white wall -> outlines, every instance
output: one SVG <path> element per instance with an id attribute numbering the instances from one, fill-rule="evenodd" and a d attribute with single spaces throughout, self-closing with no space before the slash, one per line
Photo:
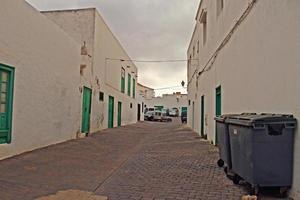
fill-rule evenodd
<path id="1" fill-rule="evenodd" d="M 56 11 L 42 12 L 48 17 L 56 23 L 76 40 L 82 44 L 86 41 L 86 46 L 90 55 L 83 59 L 82 58 L 82 63 L 87 63 L 87 67 L 85 70 L 85 74 L 81 77 L 83 85 L 86 85 L 93 90 L 92 108 L 91 117 L 91 132 L 95 132 L 104 129 L 108 127 L 108 102 L 109 96 L 113 96 L 115 104 L 114 107 L 114 126 L 117 126 L 117 111 L 118 101 L 122 102 L 122 125 L 134 123 L 137 121 L 137 100 L 133 96 L 133 82 L 131 79 L 131 96 L 127 95 L 128 72 L 131 74 L 131 78 L 135 78 L 136 82 L 136 96 L 137 98 L 137 78 L 136 76 L 138 72 L 136 67 L 133 62 L 128 61 L 112 60 L 107 58 L 131 60 L 120 43 L 110 30 L 103 19 L 95 8 L 87 8 L 89 9 L 69 10 Z M 121 93 L 121 68 L 124 67 L 126 76 L 125 83 L 125 94 Z M 104 92 L 104 102 L 99 102 L 99 91 Z M 130 108 L 130 104 L 132 104 L 132 108 Z"/>
<path id="2" fill-rule="evenodd" d="M 189 89 L 189 99 L 196 102 L 198 114 L 200 111 L 200 98 L 194 98 L 197 96 L 205 95 L 206 99 L 205 109 L 205 113 L 207 117 L 207 125 L 205 128 L 209 140 L 215 140 L 215 126 L 213 118 L 215 114 L 215 88 L 220 85 L 222 86 L 222 113 L 261 112 L 276 113 L 289 113 L 294 114 L 296 118 L 300 118 L 299 87 L 300 83 L 300 67 L 299 69 L 300 58 L 298 54 L 300 47 L 300 39 L 299 35 L 300 23 L 300 2 L 296 0 L 283 1 L 279 0 L 258 0 L 256 5 L 245 20 L 238 28 L 225 48 L 223 48 L 212 67 L 209 71 L 201 75 L 198 79 L 198 90 L 195 86 L 196 79 L 190 82 Z M 221 14 L 217 18 L 216 11 L 215 1 L 202 1 L 202 8 L 206 8 L 208 12 L 208 40 L 207 45 L 201 48 L 199 68 L 201 70 L 209 58 L 236 21 L 247 7 L 249 1 L 225 1 L 225 7 Z M 296 199 L 300 199 L 300 175 L 299 171 L 300 163 L 300 145 L 299 130 L 296 131 L 294 185 L 292 192 L 292 196 Z M 199 131 L 200 124 L 199 114 L 195 118 L 195 130 Z M 202 28 L 199 24 L 199 33 L 198 37 L 202 40 Z M 189 125 L 191 125 L 191 115 L 189 115 Z M 190 48 L 188 54 L 192 51 Z"/>
<path id="3" fill-rule="evenodd" d="M 188 107 L 187 95 L 181 94 L 170 95 L 168 94 L 169 95 L 164 95 L 161 97 L 156 97 L 151 99 L 147 99 L 146 102 L 146 104 L 148 108 L 152 108 L 156 106 L 162 106 L 165 108 L 170 108 L 168 109 L 177 108 L 179 109 L 179 115 L 181 115 L 181 108 L 184 107 Z"/>
<path id="4" fill-rule="evenodd" d="M 22 0 L 2 0 L 0 8 L 0 63 L 15 67 L 15 73 L 14 96 L 13 109 L 12 144 L 0 144 L 0 159 L 8 157 L 38 148 L 61 142 L 70 139 L 75 138 L 80 126 L 80 102 L 79 83 L 80 46 L 53 23 L 37 11 Z"/>

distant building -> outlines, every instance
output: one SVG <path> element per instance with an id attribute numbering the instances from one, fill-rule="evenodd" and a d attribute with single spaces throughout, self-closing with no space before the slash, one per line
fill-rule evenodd
<path id="1" fill-rule="evenodd" d="M 154 89 L 143 85 L 139 83 L 138 82 L 137 88 L 140 94 L 146 99 L 151 99 L 155 97 L 155 91 Z"/>
<path id="2" fill-rule="evenodd" d="M 188 64 L 187 68 L 188 74 L 188 98 L 189 102 L 188 117 L 188 125 L 201 135 L 206 136 L 212 142 L 216 142 L 216 134 L 214 117 L 221 114 L 253 112 L 260 113 L 285 113 L 292 114 L 300 120 L 300 58 L 299 54 L 300 48 L 300 39 L 299 35 L 300 25 L 300 0 L 294 0 L 283 1 L 265 0 L 230 1 L 222 0 L 202 0 L 197 13 L 195 29 L 187 52 Z M 293 199 L 300 199 L 300 133 L 298 129 L 295 140 L 294 181 L 292 192 Z"/>
<path id="3" fill-rule="evenodd" d="M 179 92 L 171 94 L 165 94 L 161 97 L 156 97 L 149 99 L 146 100 L 147 108 L 152 108 L 161 109 L 159 110 L 166 108 L 164 109 L 168 109 L 177 108 L 179 111 L 179 115 L 181 115 L 181 112 L 187 110 L 188 104 L 187 96 L 186 94 L 182 94 Z"/>

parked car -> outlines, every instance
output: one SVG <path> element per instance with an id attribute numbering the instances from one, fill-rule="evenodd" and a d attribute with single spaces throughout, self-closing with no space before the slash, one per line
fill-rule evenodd
<path id="1" fill-rule="evenodd" d="M 169 117 L 167 111 L 169 109 L 164 109 L 162 112 L 161 121 L 164 122 L 172 122 L 172 118 Z"/>
<path id="2" fill-rule="evenodd" d="M 181 119 L 182 123 L 187 123 L 187 112 L 182 112 L 181 115 Z"/>
<path id="3" fill-rule="evenodd" d="M 155 112 L 153 111 L 147 111 L 144 115 L 144 120 L 149 121 L 153 121 L 154 120 L 154 116 Z"/>
<path id="4" fill-rule="evenodd" d="M 155 108 L 145 108 L 144 113 L 145 114 L 150 111 L 155 111 Z"/>
<path id="5" fill-rule="evenodd" d="M 161 111 L 164 113 L 166 113 L 166 116 L 169 116 L 170 109 L 166 108 L 165 108 Z"/>
<path id="6" fill-rule="evenodd" d="M 157 121 L 161 121 L 162 119 L 162 112 L 160 111 L 155 111 L 154 114 L 154 119 L 152 120 Z"/>
<path id="7" fill-rule="evenodd" d="M 179 115 L 179 111 L 178 108 L 172 108 L 169 112 L 169 116 L 176 117 L 180 116 Z"/>

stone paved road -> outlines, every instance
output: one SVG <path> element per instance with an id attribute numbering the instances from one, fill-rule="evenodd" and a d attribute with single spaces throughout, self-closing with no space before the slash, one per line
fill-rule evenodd
<path id="1" fill-rule="evenodd" d="M 197 137 L 197 135 L 178 123 L 149 123 L 145 122 L 124 127 L 107 130 L 85 139 L 71 141 L 28 153 L 9 159 L 0 162 L 0 200 L 30 200 L 55 194 L 61 191 L 82 191 L 82 193 L 92 193 L 93 195 L 108 196 L 110 200 L 151 199 L 177 199 L 230 200 L 241 199 L 242 194 L 247 194 L 247 188 L 243 186 L 236 186 L 224 176 L 223 170 L 216 167 L 216 161 L 218 157 L 217 149 L 213 146 Z M 261 197 L 261 199 L 276 199 L 272 198 Z"/>

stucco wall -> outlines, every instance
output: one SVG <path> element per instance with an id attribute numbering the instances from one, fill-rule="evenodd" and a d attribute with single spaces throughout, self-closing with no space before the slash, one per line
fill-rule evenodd
<path id="1" fill-rule="evenodd" d="M 53 23 L 29 5 L 22 0 L 2 0 L 0 8 L 0 63 L 15 67 L 15 77 L 13 111 L 12 138 L 12 144 L 0 144 L 0 159 L 12 156 L 27 151 L 57 143 L 70 139 L 75 138 L 80 125 L 80 106 L 79 79 L 80 51 L 80 46 Z"/>
<path id="2" fill-rule="evenodd" d="M 108 104 L 109 96 L 114 96 L 114 126 L 117 126 L 117 111 L 118 101 L 122 102 L 122 125 L 126 125 L 137 121 L 137 101 L 133 97 L 132 93 L 133 87 L 133 83 L 131 80 L 131 97 L 127 95 L 128 72 L 135 79 L 137 85 L 137 67 L 130 61 L 113 60 L 118 59 L 130 60 L 130 58 L 120 43 L 108 27 L 103 19 L 95 8 L 86 8 L 88 9 L 54 11 L 44 12 L 42 13 L 44 14 L 56 23 L 72 37 L 77 41 L 82 44 L 86 41 L 86 46 L 89 55 L 84 57 L 81 62 L 87 65 L 81 78 L 81 84 L 93 89 L 93 94 L 91 114 L 91 127 L 90 132 L 95 132 L 104 129 L 108 127 Z M 121 93 L 121 70 L 122 66 L 125 70 L 126 79 L 125 82 L 125 94 Z M 99 95 L 100 91 L 104 93 L 104 101 L 99 101 Z M 132 104 L 132 108 L 130 108 L 130 104 Z"/>
<path id="3" fill-rule="evenodd" d="M 194 98 L 197 96 L 205 95 L 205 114 L 207 118 L 207 123 L 205 127 L 205 131 L 208 135 L 208 140 L 215 140 L 215 124 L 213 118 L 215 114 L 215 90 L 220 84 L 222 87 L 222 113 L 261 112 L 274 113 L 289 113 L 294 114 L 296 118 L 300 118 L 299 88 L 300 82 L 300 71 L 299 66 L 300 58 L 297 54 L 300 48 L 300 39 L 299 35 L 300 19 L 300 2 L 296 0 L 287 1 L 273 0 L 258 0 L 256 4 L 248 16 L 238 28 L 227 45 L 223 48 L 212 67 L 209 71 L 201 75 L 198 79 L 198 89 L 192 85 L 196 85 L 196 79 L 192 80 L 189 86 L 189 99 L 196 102 L 196 112 L 200 113 L 200 98 Z M 203 67 L 209 58 L 236 21 L 241 15 L 248 5 L 248 1 L 243 1 L 235 2 L 226 1 L 224 9 L 218 18 L 215 12 L 215 1 L 202 1 L 202 8 L 206 8 L 208 12 L 208 44 L 200 49 L 200 63 L 199 68 Z M 300 163 L 300 145 L 299 130 L 296 131 L 295 145 L 294 186 L 292 190 L 292 196 L 296 199 L 300 199 L 300 175 L 299 171 Z M 199 132 L 200 126 L 200 118 L 198 114 L 195 118 L 195 130 Z M 200 24 L 199 29 L 199 38 L 202 39 L 202 27 Z M 189 115 L 189 125 L 191 126 L 192 115 Z M 192 51 L 190 48 L 188 54 Z"/>

